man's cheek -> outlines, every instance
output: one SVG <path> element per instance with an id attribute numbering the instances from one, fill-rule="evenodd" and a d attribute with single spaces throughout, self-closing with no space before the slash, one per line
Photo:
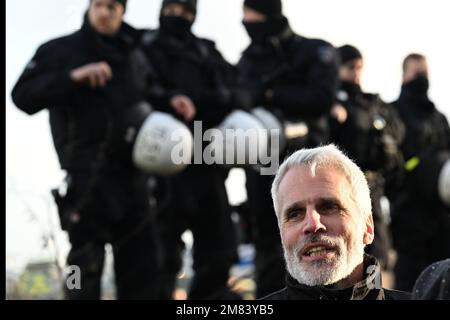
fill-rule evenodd
<path id="1" fill-rule="evenodd" d="M 299 241 L 299 239 L 296 239 L 295 234 L 289 230 L 285 230 L 284 234 L 282 234 L 282 241 L 284 246 L 291 252 L 294 250 L 296 245 Z"/>

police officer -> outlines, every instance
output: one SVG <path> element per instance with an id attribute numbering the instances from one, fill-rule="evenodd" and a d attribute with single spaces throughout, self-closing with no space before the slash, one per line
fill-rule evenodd
<path id="1" fill-rule="evenodd" d="M 406 290 L 411 290 L 415 280 L 423 269 L 434 262 L 450 257 L 450 214 L 449 202 L 444 201 L 438 194 L 449 190 L 439 190 L 440 186 L 439 179 L 443 164 L 450 159 L 450 129 L 447 119 L 435 106 L 428 96 L 429 83 L 427 62 L 425 56 L 418 54 L 410 54 L 403 61 L 403 83 L 399 99 L 394 103 L 406 127 L 406 135 L 402 148 L 405 158 L 405 178 L 403 183 L 396 193 L 392 221 L 393 244 L 398 254 L 397 263 L 395 267 L 396 287 Z"/>
<path id="2" fill-rule="evenodd" d="M 239 75 L 243 85 L 250 93 L 250 108 L 262 106 L 274 114 L 286 125 L 285 130 L 288 140 L 287 149 L 279 155 L 282 159 L 287 153 L 306 146 L 314 146 L 328 140 L 328 127 L 326 117 L 332 107 L 337 77 L 337 64 L 335 50 L 329 43 L 321 40 L 305 38 L 294 33 L 290 27 L 287 19 L 282 13 L 282 4 L 280 0 L 245 0 L 244 5 L 244 16 L 243 23 L 251 40 L 251 44 L 244 52 L 238 64 Z M 256 272 L 257 296 L 261 297 L 284 286 L 285 269 L 283 256 L 276 217 L 272 207 L 270 192 L 271 176 L 264 176 L 253 170 L 246 170 L 246 186 L 251 213 L 256 252 L 255 262 Z"/>
<path id="3" fill-rule="evenodd" d="M 231 292 L 227 285 L 230 268 L 237 258 L 236 243 L 224 181 L 228 171 L 215 165 L 193 164 L 177 176 L 166 179 L 159 179 L 158 198 L 159 203 L 158 224 L 162 239 L 163 251 L 163 261 L 161 277 L 162 283 L 160 299 L 172 299 L 178 273 L 182 266 L 182 251 L 185 247 L 180 237 L 185 230 L 190 229 L 194 236 L 193 253 L 193 267 L 194 273 L 188 297 L 190 299 L 232 299 L 236 297 Z M 233 69 L 220 54 L 212 41 L 198 38 L 192 33 L 191 28 L 196 16 L 197 0 L 163 0 L 161 9 L 159 30 L 148 32 L 144 37 L 145 52 L 154 66 L 165 92 L 183 93 L 193 100 L 197 112 L 194 120 L 201 121 L 203 131 L 218 126 L 236 104 L 232 86 L 234 77 Z M 193 121 L 187 123 L 193 128 Z"/>
<path id="4" fill-rule="evenodd" d="M 392 180 L 398 176 L 398 172 L 402 169 L 403 162 L 399 147 L 404 135 L 404 127 L 393 107 L 384 103 L 377 94 L 364 93 L 361 89 L 361 77 L 363 69 L 363 57 L 358 49 L 350 45 L 345 45 L 338 48 L 341 65 L 339 69 L 340 86 L 336 96 L 336 102 L 332 109 L 330 124 L 333 142 L 340 146 L 358 164 L 365 174 L 371 191 L 372 206 L 376 235 L 373 243 L 366 248 L 367 252 L 377 257 L 383 269 L 388 269 L 389 252 L 391 245 L 389 227 L 382 211 L 381 199 L 385 194 L 385 179 Z"/>
<path id="5" fill-rule="evenodd" d="M 52 134 L 61 168 L 67 171 L 66 192 L 54 191 L 63 230 L 68 231 L 71 247 L 67 260 L 68 265 L 79 266 L 81 273 L 81 290 L 65 289 L 66 299 L 100 299 L 101 276 L 103 269 L 105 243 L 111 243 L 113 248 L 115 275 L 118 299 L 155 299 L 157 288 L 157 245 L 154 218 L 148 203 L 147 175 L 135 169 L 131 161 L 131 147 L 125 143 L 126 120 L 134 115 L 136 104 L 147 97 L 147 82 L 150 77 L 145 57 L 139 50 L 142 33 L 123 22 L 126 0 L 91 0 L 81 29 L 72 34 L 48 42 L 40 46 L 13 89 L 12 96 L 14 103 L 22 110 L 31 115 L 48 108 Z M 194 108 L 186 98 L 167 97 L 167 104 L 173 103 L 188 119 Z"/>

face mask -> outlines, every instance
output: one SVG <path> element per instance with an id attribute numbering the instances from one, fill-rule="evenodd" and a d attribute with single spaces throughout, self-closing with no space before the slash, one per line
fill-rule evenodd
<path id="1" fill-rule="evenodd" d="M 416 78 L 406 83 L 405 84 L 405 88 L 416 95 L 420 95 L 423 96 L 427 95 L 427 94 L 429 87 L 429 81 L 426 75 L 422 74 L 419 74 Z"/>
<path id="2" fill-rule="evenodd" d="M 185 19 L 181 17 L 175 16 L 160 16 L 160 30 L 164 33 L 172 36 L 180 40 L 184 40 L 191 34 L 191 30 L 192 22 Z"/>
<path id="3" fill-rule="evenodd" d="M 269 38 L 277 35 L 281 33 L 287 25 L 287 21 L 285 17 L 280 17 L 282 18 L 271 19 L 264 22 L 242 22 L 249 36 L 253 42 L 262 42 Z"/>
<path id="4" fill-rule="evenodd" d="M 353 95 L 357 94 L 361 92 L 361 88 L 360 85 L 357 84 L 352 82 L 345 81 L 341 81 L 341 88 L 351 95 Z"/>

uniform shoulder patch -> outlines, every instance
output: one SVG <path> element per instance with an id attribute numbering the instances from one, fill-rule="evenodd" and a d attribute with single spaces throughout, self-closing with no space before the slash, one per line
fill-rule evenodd
<path id="1" fill-rule="evenodd" d="M 322 46 L 318 48 L 318 50 L 319 60 L 324 63 L 329 64 L 333 63 L 335 61 L 336 57 L 336 53 L 334 48 L 330 46 Z"/>
<path id="2" fill-rule="evenodd" d="M 339 90 L 336 95 L 336 97 L 339 101 L 343 101 L 344 102 L 348 100 L 349 98 L 349 96 L 347 92 L 343 90 Z"/>

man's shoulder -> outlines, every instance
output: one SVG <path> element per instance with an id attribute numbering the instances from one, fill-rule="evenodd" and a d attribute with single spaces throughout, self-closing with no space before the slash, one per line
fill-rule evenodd
<path id="1" fill-rule="evenodd" d="M 195 39 L 197 43 L 197 45 L 205 50 L 205 53 L 216 55 L 221 55 L 221 54 L 214 41 L 210 39 L 204 38 L 195 37 Z"/>
<path id="2" fill-rule="evenodd" d="M 216 44 L 215 41 L 214 41 L 210 39 L 199 37 L 197 37 L 195 36 L 196 41 L 201 43 L 211 48 L 216 48 Z"/>
<path id="3" fill-rule="evenodd" d="M 42 49 L 66 48 L 77 42 L 80 37 L 81 37 L 81 32 L 77 31 L 70 34 L 65 35 L 49 40 L 48 41 L 43 43 L 40 47 Z"/>
<path id="4" fill-rule="evenodd" d="M 164 40 L 164 34 L 163 36 L 159 30 L 160 29 L 142 29 L 138 31 L 140 31 L 142 35 L 142 42 L 144 46 L 150 46 L 154 44 L 158 44 L 159 42 Z M 194 35 L 193 36 L 193 40 L 196 43 L 209 49 L 216 50 L 216 45 L 214 41 L 206 38 L 201 38 Z"/>
<path id="5" fill-rule="evenodd" d="M 260 300 L 288 300 L 288 294 L 287 287 L 284 288 L 279 290 L 261 298 Z"/>
<path id="6" fill-rule="evenodd" d="M 393 103 L 391 103 L 384 101 L 380 95 L 381 94 L 370 92 L 363 92 L 362 96 L 365 100 L 369 101 L 372 105 L 379 108 L 384 111 L 389 113 L 393 113 L 395 116 L 397 113 L 396 108 Z"/>
<path id="7" fill-rule="evenodd" d="M 211 58 L 213 59 L 210 61 L 222 62 L 226 61 L 222 54 L 217 47 L 215 42 L 212 40 L 204 38 L 195 37 L 196 45 L 199 51 L 200 51 L 203 56 L 207 56 Z"/>
<path id="8" fill-rule="evenodd" d="M 385 300 L 411 300 L 411 293 L 403 291 L 396 290 L 390 289 L 383 289 L 385 297 Z"/>
<path id="9" fill-rule="evenodd" d="M 319 61 L 325 64 L 337 64 L 337 52 L 334 46 L 330 43 L 322 39 L 312 38 L 308 38 L 301 36 L 296 36 L 295 47 L 295 52 L 300 56 L 305 57 L 309 57 L 315 61 Z"/>
<path id="10" fill-rule="evenodd" d="M 150 46 L 157 42 L 157 41 L 159 38 L 160 34 L 158 29 L 141 29 L 140 32 L 142 33 L 141 40 L 143 45 L 146 46 Z"/>
<path id="11" fill-rule="evenodd" d="M 317 38 L 310 38 L 302 36 L 297 35 L 297 38 L 302 41 L 306 44 L 308 48 L 312 48 L 329 47 L 334 48 L 332 44 L 329 42 L 323 39 Z"/>
<path id="12" fill-rule="evenodd" d="M 313 51 L 313 52 L 318 50 L 321 48 L 329 48 L 334 49 L 334 46 L 326 40 L 318 38 L 312 38 L 301 35 L 294 33 L 293 40 L 292 42 L 291 40 L 291 45 L 295 48 L 299 50 L 308 51 Z"/>
<path id="13" fill-rule="evenodd" d="M 258 47 L 254 45 L 256 44 L 251 43 L 246 47 L 245 47 L 241 54 L 241 58 L 240 60 L 244 59 L 242 58 L 248 58 L 246 57 L 250 56 L 256 52 L 258 52 Z"/>
<path id="14" fill-rule="evenodd" d="M 439 117 L 441 121 L 447 123 L 447 127 L 448 125 L 448 119 L 446 115 L 442 112 L 436 108 L 436 112 L 438 119 Z"/>

